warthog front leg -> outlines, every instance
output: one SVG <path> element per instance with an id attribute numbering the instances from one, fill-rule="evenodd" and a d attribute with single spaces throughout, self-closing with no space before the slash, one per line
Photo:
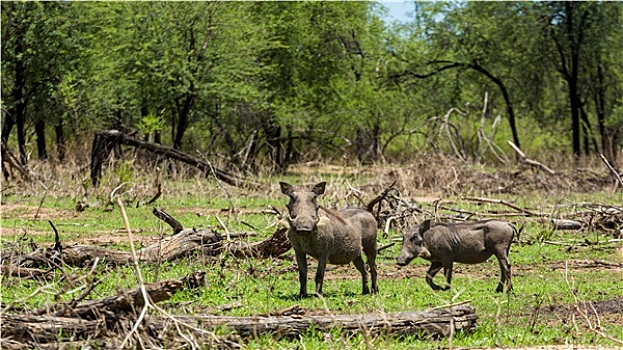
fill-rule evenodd
<path id="1" fill-rule="evenodd" d="M 316 288 L 316 293 L 317 297 L 322 295 L 322 291 L 324 275 L 326 270 L 326 266 L 328 257 L 325 255 L 318 257 L 318 265 L 316 274 L 315 278 Z"/>
<path id="2" fill-rule="evenodd" d="M 298 267 L 300 288 L 299 295 L 302 298 L 307 296 L 307 288 L 306 286 L 307 282 L 307 259 L 305 253 L 300 253 L 295 251 L 295 255 Z"/>
<path id="3" fill-rule="evenodd" d="M 369 294 L 370 292 L 368 285 L 367 276 L 367 271 L 366 271 L 364 262 L 361 256 L 357 256 L 353 261 L 354 265 L 361 274 L 362 278 L 362 294 Z"/>
<path id="4" fill-rule="evenodd" d="M 441 289 L 440 287 L 433 282 L 433 279 L 438 272 L 440 271 L 443 266 L 441 262 L 432 262 L 431 265 L 428 270 L 426 276 L 426 281 L 432 289 L 436 291 Z"/>

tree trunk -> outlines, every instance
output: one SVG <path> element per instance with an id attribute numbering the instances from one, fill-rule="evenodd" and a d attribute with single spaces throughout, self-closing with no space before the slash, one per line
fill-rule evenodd
<path id="1" fill-rule="evenodd" d="M 54 126 L 56 138 L 57 150 L 57 156 L 59 161 L 63 162 L 65 158 L 66 147 L 64 133 L 63 124 L 63 120 L 59 119 L 58 123 Z"/>
<path id="2" fill-rule="evenodd" d="M 47 152 L 47 148 L 45 136 L 45 121 L 41 119 L 37 119 L 34 125 L 35 132 L 36 136 L 37 151 L 38 153 L 39 159 L 43 160 L 48 158 Z"/>
<path id="3" fill-rule="evenodd" d="M 581 101 L 578 92 L 579 63 L 581 43 L 581 35 L 576 35 L 574 19 L 574 11 L 575 5 L 568 2 L 565 5 L 567 19 L 566 26 L 566 32 L 570 47 L 570 67 L 569 76 L 567 80 L 569 89 L 569 96 L 572 119 L 572 132 L 573 154 L 578 158 L 581 154 L 580 138 L 581 134 L 580 125 Z M 584 30 L 584 28 L 580 28 L 580 30 Z"/>
<path id="4" fill-rule="evenodd" d="M 155 132 L 154 130 L 154 143 L 159 144 L 161 144 L 161 132 L 160 130 L 156 130 Z"/>
<path id="5" fill-rule="evenodd" d="M 181 161 L 197 168 L 209 175 L 213 175 L 220 180 L 234 186 L 244 186 L 259 187 L 259 183 L 254 183 L 250 181 L 246 181 L 213 166 L 208 162 L 192 156 L 173 148 L 143 141 L 133 137 L 124 134 L 116 130 L 105 131 L 97 132 L 93 140 L 91 158 L 91 179 L 93 186 L 97 186 L 98 182 L 101 177 L 102 165 L 112 149 L 120 148 L 121 145 L 127 145 L 146 150 L 155 154 L 164 156 L 170 159 Z"/>
<path id="6" fill-rule="evenodd" d="M 282 128 L 277 122 L 272 114 L 271 114 L 266 117 L 266 120 L 264 120 L 263 127 L 266 139 L 266 142 L 269 148 L 269 154 L 272 161 L 275 169 L 278 173 L 282 173 L 285 171 L 283 167 L 284 163 L 282 155 L 282 151 L 283 146 L 281 136 Z"/>
<path id="7" fill-rule="evenodd" d="M 15 124 L 15 120 L 11 112 L 12 111 L 6 111 L 5 113 L 3 109 L 3 121 L 2 125 L 1 138 L 2 142 L 6 144 L 8 141 L 9 136 Z"/>
<path id="8" fill-rule="evenodd" d="M 577 157 L 581 156 L 580 131 L 580 106 L 579 99 L 577 95 L 577 72 L 575 72 L 575 78 L 572 77 L 568 82 L 569 88 L 569 97 L 571 109 L 572 123 L 572 134 L 573 154 Z"/>
<path id="9" fill-rule="evenodd" d="M 10 114 L 14 116 L 17 129 L 17 138 L 21 165 L 27 165 L 27 157 L 25 145 L 26 144 L 25 133 L 25 121 L 26 117 L 25 112 L 26 108 L 26 104 L 24 91 L 26 82 L 23 70 L 24 68 L 21 60 L 18 59 L 15 70 L 15 85 L 12 92 L 13 97 L 14 107 L 10 109 Z M 16 51 L 21 53 L 23 50 L 20 39 L 18 43 Z"/>
<path id="10" fill-rule="evenodd" d="M 4 155 L 4 149 L 8 144 L 8 138 L 15 122 L 11 114 L 7 110 L 6 113 L 3 109 L 3 121 L 1 135 L 1 143 L 3 148 L 2 152 L 2 160 L 0 160 L 1 165 L 0 165 L 4 178 L 8 181 L 11 175 L 8 170 L 5 166 Z"/>
<path id="11" fill-rule="evenodd" d="M 580 109 L 581 116 L 584 135 L 584 143 L 585 155 L 589 156 L 590 152 L 590 144 L 592 143 L 594 149 L 596 153 L 600 153 L 596 138 L 593 133 L 593 130 L 587 115 L 583 106 L 581 106 Z"/>
<path id="12" fill-rule="evenodd" d="M 326 334 L 336 331 L 346 335 L 363 333 L 364 337 L 386 335 L 402 337 L 411 336 L 422 339 L 450 338 L 458 332 L 469 334 L 475 327 L 478 317 L 473 307 L 466 304 L 427 310 L 388 313 L 307 315 L 253 316 L 246 317 L 205 315 L 185 316 L 176 316 L 177 336 L 181 335 L 180 327 L 192 332 L 201 340 L 205 334 L 204 329 L 212 333 L 217 329 L 231 331 L 243 338 L 251 338 L 269 335 L 275 338 L 297 338 L 311 331 Z M 4 313 L 2 319 L 3 346 L 12 345 L 24 348 L 47 346 L 57 348 L 63 339 L 91 341 L 109 339 L 118 342 L 134 325 L 139 312 L 146 304 L 144 292 L 152 304 L 167 300 L 183 289 L 195 289 L 205 285 L 205 272 L 197 271 L 185 277 L 147 284 L 129 291 L 118 291 L 116 295 L 88 301 L 75 300 L 36 310 L 29 314 L 19 315 Z M 151 314 L 138 331 L 142 342 L 131 347 L 143 348 L 147 344 L 163 346 L 163 340 L 172 341 L 166 330 L 171 328 L 171 318 Z M 227 339 L 217 339 L 213 333 L 210 339 L 219 343 Z"/>
<path id="13" fill-rule="evenodd" d="M 18 101 L 18 105 L 15 111 L 16 113 L 17 134 L 18 146 L 20 158 L 20 163 L 24 166 L 26 166 L 28 161 L 27 157 L 26 146 L 25 148 L 26 143 L 25 132 L 25 108 L 24 103 Z"/>
<path id="14" fill-rule="evenodd" d="M 497 85 L 501 92 L 505 101 L 507 115 L 513 138 L 514 144 L 519 148 L 521 148 L 517 130 L 514 110 L 510 96 L 508 91 L 505 85 L 502 80 L 495 76 L 483 67 L 476 63 L 474 63 L 467 66 L 484 75 Z"/>
<path id="15" fill-rule="evenodd" d="M 28 344 L 30 348 L 46 345 L 55 348 L 62 339 L 70 339 L 74 340 L 100 338 L 122 339 L 124 335 L 134 323 L 140 309 L 145 305 L 144 291 L 152 304 L 169 299 L 176 293 L 184 288 L 193 289 L 205 284 L 205 273 L 199 271 L 182 278 L 162 281 L 144 285 L 144 289 L 138 288 L 127 291 L 118 291 L 116 295 L 94 300 L 80 302 L 75 300 L 65 303 L 60 303 L 22 315 L 17 315 L 6 313 L 2 315 L 1 330 L 4 340 L 9 339 L 15 342 Z"/>
<path id="16" fill-rule="evenodd" d="M 604 76 L 603 67 L 600 54 L 597 51 L 596 56 L 596 62 L 597 66 L 596 73 L 592 80 L 596 83 L 596 87 L 593 91 L 593 97 L 597 118 L 601 142 L 601 151 L 604 155 L 610 164 L 617 168 L 616 143 L 613 142 L 613 138 L 612 131 L 605 127 L 606 113 L 606 86 L 604 82 Z"/>
<path id="17" fill-rule="evenodd" d="M 170 262 L 199 253 L 214 256 L 226 252 L 234 256 L 243 257 L 265 258 L 278 256 L 288 251 L 292 247 L 286 235 L 287 231 L 286 225 L 280 225 L 272 236 L 263 241 L 250 244 L 240 241 L 224 241 L 220 235 L 210 230 L 185 229 L 176 234 L 164 238 L 136 252 L 138 260 L 143 263 L 152 264 L 158 264 L 166 261 Z M 132 265 L 134 262 L 132 253 L 127 251 L 119 251 L 97 246 L 81 245 L 73 245 L 60 248 L 60 256 L 54 248 L 38 249 L 29 254 L 5 252 L 4 273 L 12 273 L 21 269 L 32 269 L 56 266 L 59 260 L 68 266 L 77 267 L 89 266 L 97 259 L 111 265 L 119 266 Z M 229 238 L 236 238 L 246 235 L 232 233 Z"/>
<path id="18" fill-rule="evenodd" d="M 373 126 L 369 129 L 357 128 L 354 146 L 355 147 L 358 160 L 363 163 L 374 162 L 378 161 L 381 157 L 380 134 L 380 125 L 379 118 L 378 115 Z"/>
<path id="19" fill-rule="evenodd" d="M 192 95 L 188 95 L 185 99 L 183 105 L 181 109 L 179 109 L 178 116 L 178 121 L 176 129 L 175 136 L 173 143 L 173 148 L 180 150 L 182 145 L 183 139 L 184 134 L 188 127 L 189 123 L 189 115 L 190 109 L 192 105 L 192 99 L 193 101 Z"/>

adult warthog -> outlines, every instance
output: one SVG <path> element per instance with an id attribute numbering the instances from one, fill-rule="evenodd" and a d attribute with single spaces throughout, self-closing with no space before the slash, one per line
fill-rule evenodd
<path id="1" fill-rule="evenodd" d="M 502 292 L 506 283 L 507 292 L 512 290 L 510 266 L 508 259 L 508 255 L 513 238 L 518 229 L 506 221 L 493 220 L 465 223 L 432 223 L 429 219 L 411 228 L 403 235 L 403 246 L 397 261 L 398 265 L 404 266 L 417 257 L 421 257 L 431 262 L 431 267 L 427 270 L 426 280 L 433 290 L 446 290 L 450 288 L 453 264 L 455 262 L 470 264 L 475 264 L 484 262 L 494 254 L 498 260 L 501 271 L 501 278 L 495 292 Z M 433 282 L 434 277 L 443 266 L 446 283 L 445 287 L 440 287 Z"/>
<path id="2" fill-rule="evenodd" d="M 316 288 L 316 295 L 322 295 L 323 281 L 327 263 L 341 265 L 352 262 L 362 275 L 363 294 L 369 294 L 368 277 L 362 256 L 365 252 L 370 270 L 372 294 L 378 291 L 377 283 L 376 254 L 377 222 L 373 215 L 363 209 L 348 209 L 336 211 L 330 210 L 320 207 L 317 203 L 316 198 L 324 193 L 326 182 L 322 182 L 316 185 L 310 190 L 296 190 L 288 183 L 280 182 L 281 191 L 289 197 L 290 201 L 287 206 L 289 213 L 288 220 L 289 224 L 288 237 L 294 249 L 299 273 L 300 288 L 299 297 L 307 297 L 307 254 L 313 257 L 319 261 L 315 278 Z"/>

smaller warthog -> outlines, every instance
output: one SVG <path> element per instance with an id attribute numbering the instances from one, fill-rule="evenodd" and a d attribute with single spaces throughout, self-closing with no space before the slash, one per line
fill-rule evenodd
<path id="1" fill-rule="evenodd" d="M 470 264 L 475 264 L 484 262 L 494 254 L 498 260 L 501 271 L 501 279 L 495 292 L 502 292 L 506 283 L 508 293 L 512 288 L 510 265 L 507 258 L 513 238 L 517 231 L 513 225 L 505 221 L 493 220 L 465 223 L 431 223 L 429 219 L 411 228 L 403 235 L 403 246 L 397 261 L 397 265 L 404 266 L 417 257 L 421 257 L 431 262 L 431 267 L 427 270 L 426 280 L 433 290 L 446 290 L 450 288 L 453 264 L 454 262 Z M 445 287 L 441 288 L 432 281 L 434 277 L 443 266 L 446 283 Z"/>
<path id="2" fill-rule="evenodd" d="M 280 181 L 281 191 L 289 197 L 290 201 L 288 205 L 289 215 L 288 220 L 289 224 L 288 237 L 294 249 L 299 272 L 300 291 L 298 296 L 303 297 L 307 296 L 307 254 L 313 257 L 319 261 L 315 278 L 316 288 L 316 295 L 322 295 L 323 281 L 327 263 L 342 265 L 352 262 L 361 274 L 363 287 L 363 294 L 370 294 L 366 269 L 361 254 L 365 253 L 370 269 L 372 293 L 376 293 L 378 289 L 377 285 L 376 254 L 377 222 L 373 215 L 365 210 L 359 209 L 349 209 L 334 211 L 322 208 L 317 203 L 316 198 L 325 192 L 326 181 L 315 185 L 312 190 L 295 190 L 291 185 Z"/>

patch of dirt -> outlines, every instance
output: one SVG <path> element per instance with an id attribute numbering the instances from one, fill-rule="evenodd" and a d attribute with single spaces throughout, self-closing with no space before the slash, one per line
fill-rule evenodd
<path id="1" fill-rule="evenodd" d="M 539 308 L 539 312 L 546 313 L 553 313 L 563 318 L 567 318 L 571 315 L 575 315 L 577 316 L 582 314 L 591 315 L 595 315 L 596 312 L 598 315 L 609 314 L 621 314 L 623 317 L 623 297 L 619 297 L 611 300 L 588 302 L 581 302 L 577 305 L 544 305 Z"/>
<path id="2" fill-rule="evenodd" d="M 574 259 L 576 260 L 556 261 L 541 263 L 518 265 L 512 265 L 512 272 L 518 274 L 524 271 L 533 271 L 538 268 L 546 267 L 552 271 L 569 269 L 570 270 L 578 269 L 589 270 L 610 270 L 614 272 L 623 272 L 623 264 L 619 263 L 613 263 L 596 260 L 582 260 Z"/>
<path id="3" fill-rule="evenodd" d="M 0 213 L 3 218 L 10 218 L 12 219 L 17 218 L 25 220 L 28 219 L 49 220 L 75 218 L 79 217 L 79 213 L 74 210 L 54 209 L 16 204 L 0 204 Z"/>

